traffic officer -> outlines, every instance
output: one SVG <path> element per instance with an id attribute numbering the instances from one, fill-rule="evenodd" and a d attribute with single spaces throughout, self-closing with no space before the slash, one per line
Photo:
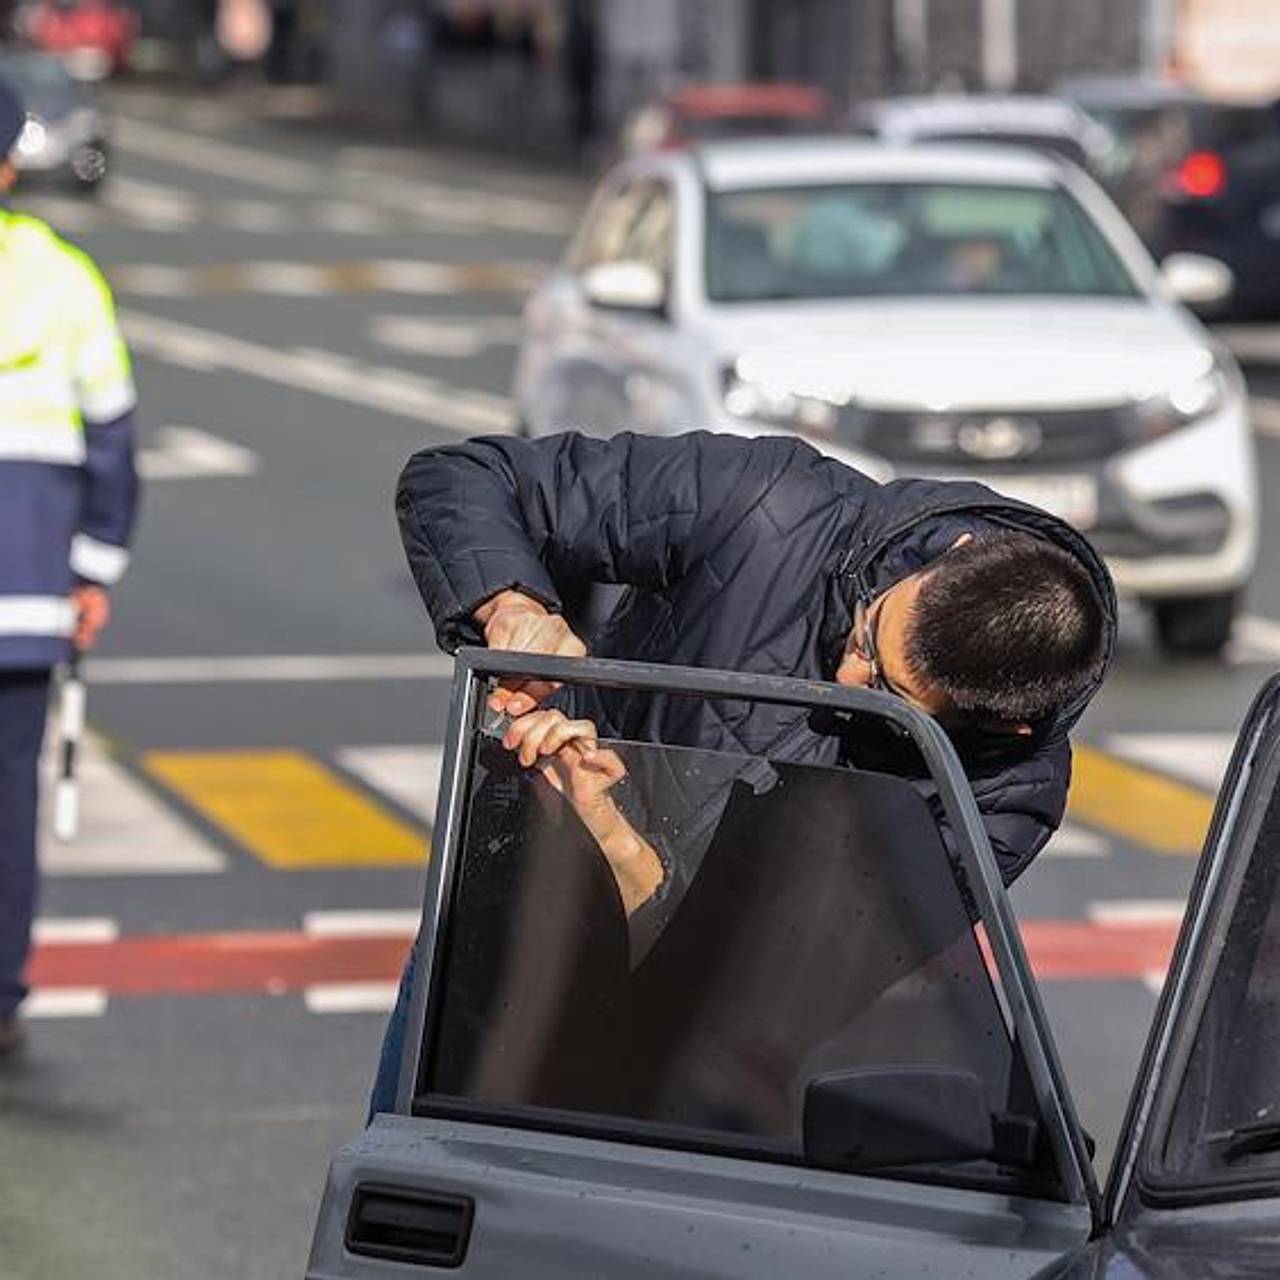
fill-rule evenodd
<path id="1" fill-rule="evenodd" d="M 0 1059 L 20 1049 L 23 1039 L 16 1011 L 27 993 L 22 981 L 36 901 L 37 770 L 52 668 L 76 648 L 91 649 L 109 616 L 108 590 L 126 568 L 137 497 L 133 415 L 135 396 L 129 361 L 106 283 L 90 259 L 37 220 L 0 206 Z M 17 93 L 0 78 L 0 198 L 8 194 L 17 178 L 13 158 L 27 117 Z"/>

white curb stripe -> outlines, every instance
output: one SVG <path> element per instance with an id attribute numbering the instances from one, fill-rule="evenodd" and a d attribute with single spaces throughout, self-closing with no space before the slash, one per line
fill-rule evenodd
<path id="1" fill-rule="evenodd" d="M 1180 899 L 1151 899 L 1147 900 L 1119 900 L 1094 902 L 1087 909 L 1087 917 L 1092 923 L 1106 927 L 1118 927 L 1152 925 L 1180 924 L 1186 904 Z"/>
<path id="2" fill-rule="evenodd" d="M 412 937 L 417 931 L 421 916 L 421 911 L 390 909 L 382 910 L 315 911 L 306 913 L 303 918 L 303 932 L 309 936 L 319 938 L 382 937 Z"/>
<path id="3" fill-rule="evenodd" d="M 35 920 L 33 928 L 33 941 L 40 945 L 92 944 L 114 942 L 119 936 L 119 928 L 115 919 L 86 917 L 82 918 L 42 918 Z"/>

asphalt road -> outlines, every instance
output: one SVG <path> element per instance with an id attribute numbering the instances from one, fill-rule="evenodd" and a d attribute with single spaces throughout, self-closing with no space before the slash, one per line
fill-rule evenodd
<path id="1" fill-rule="evenodd" d="M 277 117 L 130 88 L 120 94 L 116 177 L 98 205 L 49 193 L 25 198 L 109 269 L 137 358 L 150 480 L 134 569 L 117 596 L 117 618 L 95 670 L 90 717 L 99 739 L 86 769 L 85 836 L 70 851 L 49 845 L 29 1063 L 0 1078 L 0 1268 L 12 1280 L 285 1278 L 300 1275 L 329 1152 L 359 1128 L 394 971 L 421 892 L 423 842 L 449 684 L 403 563 L 390 504 L 396 473 L 413 449 L 505 424 L 520 295 L 532 272 L 558 254 L 584 193 L 580 181 L 470 154 L 371 143 L 305 118 L 305 100 L 273 98 Z M 1169 665 L 1156 657 L 1139 615 L 1127 616 L 1120 665 L 1083 727 L 1085 785 L 1065 836 L 1015 893 L 1083 1117 L 1107 1154 L 1153 1005 L 1162 955 L 1193 868 L 1194 840 L 1150 836 L 1178 820 L 1203 822 L 1225 742 L 1280 653 L 1280 562 L 1267 551 L 1249 605 L 1251 620 L 1230 663 Z M 1280 341 L 1254 330 L 1253 390 L 1280 397 Z M 1098 929 L 1121 929 L 1127 958 L 1114 973 L 1090 960 Z M 1044 923 L 1068 921 L 1083 930 L 1056 970 L 1046 958 Z M 1260 436 L 1264 492 L 1280 473 L 1280 440 Z M 1277 513 L 1268 508 L 1263 548 L 1275 547 Z"/>

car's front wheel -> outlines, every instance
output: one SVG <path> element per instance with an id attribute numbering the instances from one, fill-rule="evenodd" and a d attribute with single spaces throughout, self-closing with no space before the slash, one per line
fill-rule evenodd
<path id="1" fill-rule="evenodd" d="M 1151 603 L 1158 642 L 1164 652 L 1172 656 L 1218 656 L 1230 638 L 1235 617 L 1239 607 L 1239 597 L 1236 592 L 1207 596 L 1159 600 Z"/>

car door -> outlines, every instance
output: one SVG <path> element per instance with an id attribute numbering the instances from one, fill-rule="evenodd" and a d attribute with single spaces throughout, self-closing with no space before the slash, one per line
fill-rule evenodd
<path id="1" fill-rule="evenodd" d="M 332 1162 L 307 1273 L 310 1280 L 421 1275 L 424 1268 L 455 1267 L 468 1277 L 844 1277 L 848 1276 L 1026 1278 L 1082 1246 L 1096 1225 L 1096 1196 L 1079 1131 L 985 833 L 955 754 L 937 725 L 895 697 L 831 684 L 598 660 L 575 661 L 465 649 L 460 653 L 396 1112 L 381 1116 Z M 501 675 L 559 681 L 566 705 L 654 731 L 600 745 L 599 769 L 609 772 L 608 804 L 517 762 L 487 721 L 486 694 Z M 709 752 L 681 745 L 677 729 L 689 699 L 709 699 L 731 721 L 752 705 L 783 728 L 773 751 Z M 790 760 L 785 745 L 820 730 L 840 752 L 843 767 Z M 857 753 L 874 742 L 893 771 L 856 767 Z M 934 787 L 946 816 L 945 829 L 924 795 Z"/>
<path id="2" fill-rule="evenodd" d="M 527 429 L 535 435 L 571 428 L 606 437 L 622 430 L 659 431 L 690 423 L 672 401 L 685 378 L 679 367 L 675 325 L 673 280 L 676 207 L 671 182 L 663 175 L 637 173 L 608 187 L 594 204 L 561 270 L 545 285 L 526 316 L 528 361 L 522 360 L 520 397 Z M 598 269 L 640 263 L 661 283 L 661 299 L 640 306 L 612 300 L 592 289 L 592 276 Z"/>
<path id="3" fill-rule="evenodd" d="M 1241 731 L 1215 813 L 1119 1143 L 1105 1200 L 1111 1232 L 1058 1273 L 1063 1276 L 1136 1280 L 1258 1280 L 1280 1274 L 1280 677 L 1272 677 L 1257 697 Z"/>

